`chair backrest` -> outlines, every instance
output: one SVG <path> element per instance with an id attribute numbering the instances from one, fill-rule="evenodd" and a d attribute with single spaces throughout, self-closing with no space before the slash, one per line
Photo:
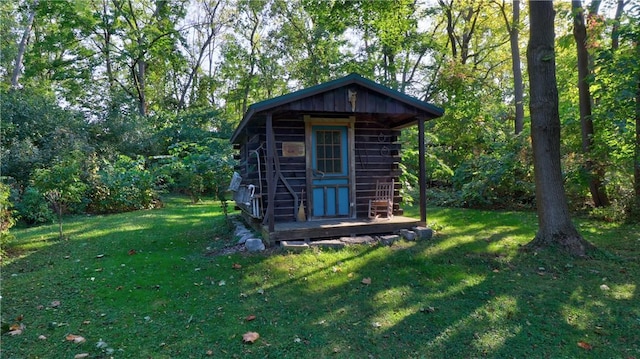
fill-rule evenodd
<path id="1" fill-rule="evenodd" d="M 376 185 L 375 200 L 383 200 L 393 202 L 394 188 L 394 181 L 392 178 L 391 182 L 377 182 Z"/>

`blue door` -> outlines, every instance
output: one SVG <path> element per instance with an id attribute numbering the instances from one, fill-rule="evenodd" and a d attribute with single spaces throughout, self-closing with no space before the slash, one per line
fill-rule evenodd
<path id="1" fill-rule="evenodd" d="M 349 216 L 349 166 L 347 126 L 312 126 L 311 137 L 312 142 L 311 149 L 311 170 L 312 216 L 316 218 L 321 217 L 344 217 Z"/>

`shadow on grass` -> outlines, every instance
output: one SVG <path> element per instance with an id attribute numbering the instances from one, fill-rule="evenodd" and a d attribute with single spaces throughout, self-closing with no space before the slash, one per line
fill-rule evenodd
<path id="1" fill-rule="evenodd" d="M 476 217 L 471 225 L 465 226 L 465 216 L 442 217 L 446 222 L 445 234 L 432 243 L 402 244 L 393 248 L 372 247 L 322 263 L 314 262 L 312 254 L 286 255 L 275 265 L 267 259 L 268 266 L 281 268 L 278 276 L 290 278 L 268 288 L 279 300 L 277 307 L 254 303 L 268 319 L 261 323 L 269 345 L 252 348 L 256 357 L 273 353 L 285 357 L 395 357 L 399 358 L 422 357 L 436 358 L 453 357 L 627 357 L 637 355 L 640 349 L 640 310 L 638 305 L 637 280 L 614 261 L 578 260 L 551 252 L 536 254 L 519 253 L 518 247 L 534 227 L 520 222 L 532 223 L 533 216 L 506 218 L 488 214 L 478 223 Z M 306 270 L 302 264 L 285 269 L 282 262 L 300 263 L 295 257 L 306 258 L 313 270 Z M 268 324 L 284 322 L 280 329 Z M 363 278 L 371 278 L 371 284 L 362 284 Z M 627 263 L 636 267 L 631 272 L 638 272 L 637 264 Z M 609 290 L 600 287 L 607 282 Z"/>
<path id="2" fill-rule="evenodd" d="M 219 222 L 220 214 L 209 207 L 186 206 L 129 215 L 104 216 L 99 222 L 79 222 L 68 242 L 52 242 L 48 247 L 3 268 L 3 318 L 25 313 L 30 329 L 24 336 L 3 340 L 3 357 L 69 356 L 85 350 L 100 358 L 93 348 L 99 337 L 112 344 L 121 357 L 185 358 L 206 356 L 209 349 L 214 357 L 337 358 L 550 357 L 637 357 L 640 349 L 640 310 L 638 306 L 638 261 L 606 257 L 587 261 L 568 258 L 553 253 L 527 254 L 518 252 L 518 247 L 530 239 L 535 229 L 535 216 L 530 213 L 500 213 L 442 209 L 433 212 L 430 219 L 445 227 L 441 233 L 431 242 L 398 242 L 393 247 L 374 246 L 302 252 L 205 257 L 206 248 L 216 238 L 229 241 L 230 231 Z M 84 347 L 67 345 L 62 339 L 67 333 L 83 334 L 92 342 Z M 258 331 L 262 337 L 253 345 L 242 344 L 241 335 L 247 331 Z M 41 332 L 53 337 L 49 343 L 36 340 Z M 59 309 L 49 305 L 54 298 L 63 302 Z M 636 239 L 629 238 L 623 248 L 630 248 Z M 590 345 L 591 350 L 578 346 L 579 341 Z M 51 322 L 67 325 L 49 329 Z M 249 314 L 257 316 L 255 320 L 244 320 Z"/>

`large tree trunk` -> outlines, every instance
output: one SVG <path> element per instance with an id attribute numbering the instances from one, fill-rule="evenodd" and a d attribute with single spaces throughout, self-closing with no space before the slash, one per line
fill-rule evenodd
<path id="1" fill-rule="evenodd" d="M 594 127 L 592 119 L 592 99 L 589 87 L 588 79 L 590 75 L 589 64 L 589 56 L 586 45 L 587 39 L 584 12 L 582 7 L 581 0 L 575 0 L 571 2 L 574 15 L 574 25 L 573 32 L 577 48 L 578 71 L 579 107 L 581 124 L 582 144 L 582 150 L 586 157 L 585 170 L 589 177 L 589 188 L 592 198 L 595 207 L 603 207 L 609 205 L 609 200 L 605 190 L 602 178 L 604 177 L 604 168 L 593 159 L 594 132 Z"/>
<path id="2" fill-rule="evenodd" d="M 27 22 L 21 41 L 19 45 L 14 65 L 14 68 L 11 79 L 11 84 L 12 88 L 19 88 L 19 78 L 21 73 L 23 60 L 27 42 L 30 35 L 34 20 L 37 6 L 38 6 L 39 0 L 33 0 L 32 6 Z"/>
<path id="3" fill-rule="evenodd" d="M 560 122 L 558 108 L 558 97 L 555 67 L 554 40 L 554 20 L 555 14 L 552 1 L 530 1 L 530 37 L 527 54 L 529 70 L 530 92 L 531 132 L 533 150 L 537 208 L 539 228 L 535 237 L 525 248 L 535 249 L 558 247 L 574 256 L 585 256 L 591 245 L 582 238 L 571 221 L 561 173 L 560 148 Z"/>

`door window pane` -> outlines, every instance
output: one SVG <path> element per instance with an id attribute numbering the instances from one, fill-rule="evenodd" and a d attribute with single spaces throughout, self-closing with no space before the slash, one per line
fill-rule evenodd
<path id="1" fill-rule="evenodd" d="M 326 173 L 342 173 L 342 151 L 341 130 L 318 130 L 316 134 L 316 168 L 320 171 Z"/>

